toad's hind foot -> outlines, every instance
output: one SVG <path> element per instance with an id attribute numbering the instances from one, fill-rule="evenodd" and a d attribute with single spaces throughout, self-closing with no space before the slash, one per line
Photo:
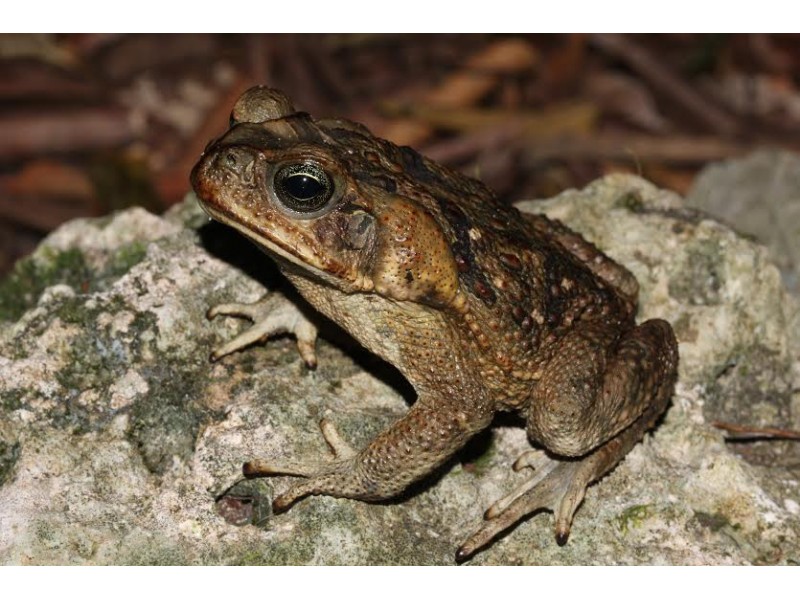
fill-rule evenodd
<path id="1" fill-rule="evenodd" d="M 536 469 L 533 477 L 496 502 L 486 511 L 484 524 L 461 545 L 456 554 L 456 561 L 464 561 L 502 532 L 532 513 L 541 510 L 552 510 L 555 514 L 555 528 L 556 538 L 559 544 L 565 543 L 568 538 L 573 517 L 584 496 L 586 487 L 598 476 L 598 463 L 593 454 L 579 460 L 573 459 L 556 460 L 548 457 L 542 452 L 524 454 L 514 465 L 514 470 L 530 467 Z"/>
<path id="2" fill-rule="evenodd" d="M 279 292 L 272 292 L 255 303 L 249 304 L 232 303 L 216 305 L 208 310 L 207 316 L 210 320 L 219 315 L 247 318 L 254 322 L 253 326 L 212 352 L 210 360 L 214 361 L 252 344 L 282 333 L 288 333 L 295 336 L 299 353 L 309 368 L 314 368 L 317 363 L 315 348 L 317 329 L 294 303 Z"/>
<path id="3" fill-rule="evenodd" d="M 287 475 L 303 477 L 311 477 L 313 473 L 320 470 L 321 464 L 309 463 L 286 462 L 279 464 L 262 460 L 249 461 L 243 465 L 243 474 L 248 478 L 254 478 L 275 475 Z M 356 452 L 340 435 L 332 422 L 327 419 L 322 419 L 319 424 L 320 429 L 336 460 L 345 460 L 353 457 Z"/>
<path id="4" fill-rule="evenodd" d="M 561 352 L 549 362 L 547 371 L 537 384 L 538 396 L 530 405 L 528 432 L 531 439 L 542 441 L 550 449 L 564 456 L 558 460 L 534 453 L 525 453 L 515 464 L 515 471 L 528 466 L 536 470 L 533 478 L 496 503 L 486 512 L 484 525 L 467 540 L 456 553 L 457 560 L 464 560 L 500 533 L 536 511 L 548 509 L 555 513 L 555 532 L 557 541 L 562 545 L 567 540 L 574 514 L 584 497 L 587 486 L 611 470 L 631 449 L 655 423 L 667 406 L 677 378 L 677 342 L 669 324 L 660 320 L 650 320 L 636 327 L 614 343 L 615 352 L 608 359 L 608 348 L 599 342 L 605 337 L 614 339 L 606 327 L 591 324 L 567 334 L 560 340 Z M 596 381 L 603 381 L 602 389 L 593 391 L 583 374 L 594 370 Z"/>
<path id="5" fill-rule="evenodd" d="M 528 451 L 518 458 L 513 468 L 517 471 L 527 468 L 535 469 L 534 476 L 505 497 L 499 500 L 486 511 L 485 522 L 457 551 L 456 560 L 460 562 L 465 560 L 503 531 L 509 528 L 527 516 L 539 510 L 552 510 L 555 514 L 555 534 L 557 542 L 562 545 L 567 541 L 575 512 L 582 501 L 587 487 L 612 469 L 642 437 L 645 431 L 652 427 L 657 418 L 663 411 L 671 393 L 674 378 L 658 388 L 655 400 L 640 418 L 615 437 L 580 458 L 552 458 L 540 451 Z"/>
<path id="6" fill-rule="evenodd" d="M 320 429 L 334 456 L 333 461 L 309 461 L 305 462 L 289 461 L 278 463 L 262 460 L 251 461 L 243 465 L 243 474 L 248 478 L 253 478 L 277 475 L 287 475 L 306 478 L 306 481 L 294 485 L 285 493 L 273 500 L 273 508 L 277 513 L 287 509 L 298 500 L 308 495 L 319 493 L 330 493 L 339 479 L 347 479 L 347 472 L 351 470 L 356 452 L 340 435 L 331 421 L 324 419 L 320 423 Z"/>

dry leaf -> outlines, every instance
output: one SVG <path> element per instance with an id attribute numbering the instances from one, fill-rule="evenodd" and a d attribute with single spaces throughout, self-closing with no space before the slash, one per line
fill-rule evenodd
<path id="1" fill-rule="evenodd" d="M 462 69 L 447 76 L 438 87 L 425 95 L 420 102 L 442 108 L 455 108 L 472 106 L 495 88 L 504 76 L 533 70 L 538 65 L 540 57 L 537 50 L 524 40 L 517 38 L 509 38 L 494 42 L 469 58 Z"/>

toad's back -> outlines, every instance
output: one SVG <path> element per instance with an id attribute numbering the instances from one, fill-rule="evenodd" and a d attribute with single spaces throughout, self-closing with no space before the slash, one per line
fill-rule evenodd
<path id="1" fill-rule="evenodd" d="M 616 326 L 631 327 L 639 288 L 632 274 L 568 228 L 539 215 L 522 215 L 515 209 L 501 203 L 481 182 L 444 168 L 407 147 L 399 147 L 373 136 L 359 126 L 343 121 L 325 121 L 323 137 L 307 128 L 296 130 L 297 141 L 308 144 L 329 144 L 332 139 L 340 148 L 341 161 L 348 173 L 363 185 L 414 200 L 433 217 L 446 240 L 456 268 L 460 288 L 467 298 L 466 307 L 450 317 L 464 325 L 469 333 L 462 340 L 483 363 L 481 371 L 497 400 L 515 407 L 524 401 L 524 386 L 517 385 L 519 379 L 530 380 L 549 357 L 547 347 L 578 320 L 604 320 Z"/>

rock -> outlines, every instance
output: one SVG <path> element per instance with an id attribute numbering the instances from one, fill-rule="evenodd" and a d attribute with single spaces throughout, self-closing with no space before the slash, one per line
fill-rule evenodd
<path id="1" fill-rule="evenodd" d="M 686 198 L 687 205 L 698 208 L 714 215 L 725 223 L 729 223 L 739 231 L 752 236 L 769 248 L 771 257 L 781 271 L 788 290 L 796 295 L 800 292 L 800 157 L 795 153 L 779 150 L 761 149 L 745 157 L 710 164 L 699 174 Z"/>
<path id="2" fill-rule="evenodd" d="M 254 301 L 279 279 L 265 258 L 232 232 L 206 222 L 193 200 L 188 200 L 161 219 L 136 208 L 107 219 L 74 221 L 56 231 L 0 285 L 0 562 L 7 564 L 452 564 L 455 547 L 479 524 L 484 509 L 524 477 L 509 466 L 528 445 L 523 428 L 509 419 L 472 442 L 457 459 L 394 502 L 375 504 L 324 497 L 307 498 L 282 515 L 270 515 L 270 498 L 288 486 L 289 478 L 241 481 L 241 462 L 254 457 L 324 456 L 327 450 L 316 423 L 328 415 L 357 447 L 406 411 L 413 393 L 394 370 L 364 352 L 333 326 L 319 346 L 319 369 L 307 371 L 290 339 L 275 340 L 209 364 L 209 350 L 247 326 L 234 318 L 205 319 L 206 307 L 221 301 Z M 800 376 L 797 305 L 783 291 L 778 273 L 762 248 L 702 214 L 685 208 L 679 198 L 630 176 L 610 176 L 581 191 L 569 191 L 552 200 L 522 205 L 564 220 L 634 271 L 642 286 L 641 318 L 661 316 L 673 322 L 681 344 L 680 383 L 664 422 L 610 474 L 589 489 L 566 546 L 555 544 L 551 514 L 528 519 L 473 559 L 478 564 L 780 564 L 800 561 L 800 494 L 796 475 L 797 447 L 788 441 L 729 446 L 712 420 L 798 428 Z"/>

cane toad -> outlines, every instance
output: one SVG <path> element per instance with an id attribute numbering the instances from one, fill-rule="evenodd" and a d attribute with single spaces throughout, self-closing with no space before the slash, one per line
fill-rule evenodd
<path id="1" fill-rule="evenodd" d="M 533 468 L 532 479 L 488 508 L 483 524 L 460 546 L 455 557 L 462 561 L 530 513 L 542 509 L 554 510 L 556 539 L 563 544 L 587 486 L 613 468 L 664 412 L 676 382 L 678 352 L 672 326 L 658 318 L 636 325 L 638 285 L 632 274 L 564 225 L 543 216 L 524 214 L 499 202 L 484 184 L 445 168 L 409 149 L 375 137 L 363 126 L 343 120 L 320 120 L 295 110 L 283 93 L 263 87 L 249 89 L 233 108 L 230 129 L 209 146 L 191 174 L 192 185 L 207 214 L 239 231 L 263 249 L 310 304 L 350 333 L 361 344 L 398 368 L 415 389 L 418 397 L 408 413 L 359 450 L 349 447 L 328 419 L 319 424 L 334 456 L 326 460 L 253 461 L 243 465 L 246 477 L 284 474 L 304 478 L 272 503 L 277 513 L 305 496 L 319 494 L 370 501 L 392 498 L 448 460 L 475 434 L 488 427 L 497 411 L 517 411 L 525 418 L 529 440 L 547 451 L 527 451 L 512 468 Z M 272 334 L 291 331 L 306 362 L 313 366 L 316 328 L 282 295 L 272 295 L 258 305 L 227 304 L 213 308 L 208 315 L 240 315 L 258 322 L 214 353 L 215 359 Z"/>

